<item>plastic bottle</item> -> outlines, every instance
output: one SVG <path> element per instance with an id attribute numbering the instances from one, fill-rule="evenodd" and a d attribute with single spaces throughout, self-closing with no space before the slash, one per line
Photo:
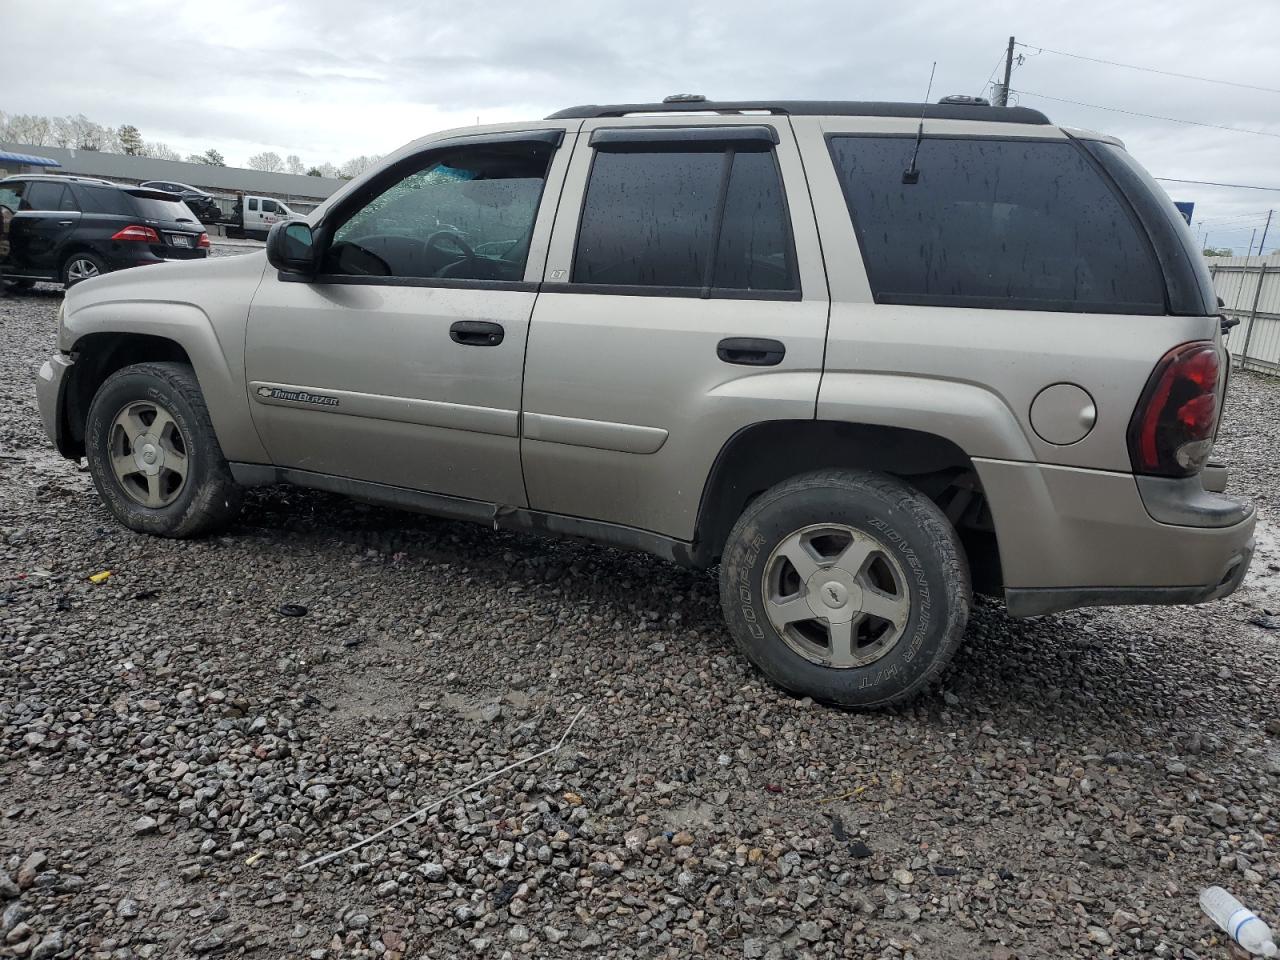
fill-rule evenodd
<path id="1" fill-rule="evenodd" d="M 1251 954 L 1266 957 L 1280 957 L 1280 950 L 1272 939 L 1272 934 L 1268 926 L 1250 910 L 1243 906 L 1232 894 L 1220 887 L 1214 886 L 1204 889 L 1200 896 L 1200 904 L 1208 916 L 1225 932 Z"/>

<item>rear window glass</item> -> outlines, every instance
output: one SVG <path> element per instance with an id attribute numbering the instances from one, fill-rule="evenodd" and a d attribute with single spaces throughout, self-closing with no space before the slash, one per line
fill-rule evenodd
<path id="1" fill-rule="evenodd" d="M 183 221 L 196 222 L 196 219 L 184 202 L 178 201 L 161 200 L 145 196 L 131 195 L 131 199 L 141 217 L 148 220 L 169 221 Z"/>
<path id="2" fill-rule="evenodd" d="M 82 198 L 84 213 L 106 214 L 130 217 L 134 215 L 126 195 L 122 190 L 109 187 L 88 186 L 80 185 L 78 189 Z"/>
<path id="3" fill-rule="evenodd" d="M 1150 244 L 1133 217 L 1088 158 L 1073 143 L 926 138 L 920 147 L 918 183 L 902 183 L 914 146 L 914 138 L 847 136 L 831 138 L 831 151 L 865 261 L 871 286 L 878 302 L 1086 312 L 1164 313 L 1164 284 Z"/>

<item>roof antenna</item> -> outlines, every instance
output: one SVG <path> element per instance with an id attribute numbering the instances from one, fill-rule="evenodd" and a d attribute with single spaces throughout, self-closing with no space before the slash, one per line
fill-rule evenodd
<path id="1" fill-rule="evenodd" d="M 903 171 L 902 180 L 903 184 L 917 184 L 921 173 L 917 167 L 917 160 L 923 136 L 923 125 L 931 91 L 932 83 L 936 69 L 936 61 L 934 61 L 931 70 L 926 96 L 922 105 L 921 115 L 911 160 L 907 169 Z"/>

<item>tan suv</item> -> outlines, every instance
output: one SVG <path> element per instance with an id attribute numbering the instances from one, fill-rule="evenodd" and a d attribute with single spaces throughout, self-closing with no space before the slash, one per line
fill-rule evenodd
<path id="1" fill-rule="evenodd" d="M 66 457 L 86 456 L 105 505 L 130 529 L 183 538 L 222 528 L 236 515 L 241 487 L 286 482 L 507 529 L 582 537 L 720 571 L 724 616 L 742 652 L 784 689 L 864 708 L 905 701 L 936 679 L 962 638 L 974 590 L 1003 598 L 1014 617 L 1094 604 L 1193 603 L 1226 596 L 1242 581 L 1252 553 L 1254 508 L 1222 494 L 1227 470 L 1209 464 L 1228 369 L 1210 277 L 1187 229 L 1162 191 L 1114 138 L 1055 126 L 1036 110 L 975 105 L 824 102 L 709 102 L 684 97 L 673 102 L 569 108 L 545 120 L 448 131 L 407 145 L 300 222 L 277 225 L 263 254 L 153 267 L 85 282 L 67 294 L 57 354 L 38 373 L 45 428 Z"/>

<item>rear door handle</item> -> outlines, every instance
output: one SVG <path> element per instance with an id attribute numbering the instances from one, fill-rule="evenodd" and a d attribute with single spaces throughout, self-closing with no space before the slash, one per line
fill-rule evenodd
<path id="1" fill-rule="evenodd" d="M 73 225 L 75 221 L 73 220 L 61 220 L 63 221 L 58 221 L 58 225 L 62 226 L 66 226 Z"/>
<path id="2" fill-rule="evenodd" d="M 717 356 L 724 362 L 740 365 L 771 366 L 779 364 L 785 356 L 785 346 L 780 342 L 772 339 L 750 338 L 727 338 L 720 341 L 717 347 Z"/>
<path id="3" fill-rule="evenodd" d="M 485 346 L 495 346 L 502 343 L 505 335 L 504 329 L 500 324 L 483 321 L 457 321 L 451 325 L 449 332 L 452 340 L 457 343 L 464 345 Z"/>

